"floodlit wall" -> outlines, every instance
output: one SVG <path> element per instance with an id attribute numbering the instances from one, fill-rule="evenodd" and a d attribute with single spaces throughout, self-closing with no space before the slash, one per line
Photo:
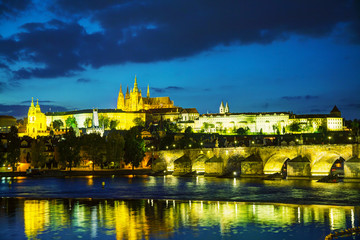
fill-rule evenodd
<path id="1" fill-rule="evenodd" d="M 291 168 L 290 175 L 295 176 L 308 176 L 310 171 L 311 176 L 327 176 L 330 172 L 333 163 L 338 159 L 344 158 L 346 167 L 346 161 L 354 156 L 358 156 L 359 148 L 358 144 L 345 144 L 341 145 L 309 145 L 258 147 L 217 148 L 174 150 L 166 150 L 157 152 L 158 157 L 165 162 L 167 166 L 167 170 L 174 171 L 174 161 L 185 155 L 189 157 L 193 166 L 197 166 L 200 155 L 209 159 L 215 156 L 222 159 L 223 163 L 223 167 L 226 167 L 229 158 L 234 156 L 246 158 L 241 161 L 241 169 L 242 175 L 270 174 L 280 172 L 283 165 L 287 159 L 291 160 L 299 156 L 305 157 L 310 161 L 307 163 L 292 163 L 288 160 L 288 169 Z M 255 161 L 245 159 L 252 155 L 256 155 L 261 160 Z M 352 164 L 355 165 L 351 169 L 357 173 L 357 164 Z"/>

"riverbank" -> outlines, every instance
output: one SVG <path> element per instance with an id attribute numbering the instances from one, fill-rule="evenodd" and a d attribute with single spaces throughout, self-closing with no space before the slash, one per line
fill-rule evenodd
<path id="1" fill-rule="evenodd" d="M 0 177 L 19 177 L 23 176 L 32 177 L 58 177 L 79 176 L 87 176 L 91 175 L 96 176 L 102 176 L 123 175 L 149 175 L 152 173 L 151 169 L 137 169 L 133 170 L 129 169 L 121 169 L 117 170 L 97 170 L 93 171 L 85 170 L 67 171 L 59 170 L 42 170 L 38 173 L 34 174 L 30 174 L 30 175 L 25 172 L 0 172 Z"/>

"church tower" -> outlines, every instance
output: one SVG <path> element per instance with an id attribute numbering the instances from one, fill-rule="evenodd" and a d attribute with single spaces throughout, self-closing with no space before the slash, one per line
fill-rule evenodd
<path id="1" fill-rule="evenodd" d="M 219 108 L 219 112 L 220 114 L 224 114 L 225 112 L 225 108 L 222 100 Z"/>
<path id="2" fill-rule="evenodd" d="M 147 98 L 150 98 L 150 95 L 149 86 L 148 84 L 147 91 Z"/>
<path id="3" fill-rule="evenodd" d="M 117 105 L 117 109 L 120 109 L 124 110 L 125 105 L 125 101 L 124 96 L 122 90 L 122 86 L 120 83 L 120 90 L 118 96 Z"/>
<path id="4" fill-rule="evenodd" d="M 229 113 L 229 109 L 228 102 L 226 102 L 225 111 L 224 109 L 225 113 Z"/>
<path id="5" fill-rule="evenodd" d="M 46 133 L 46 118 L 45 114 L 42 113 L 39 105 L 38 100 L 36 106 L 34 106 L 33 98 L 32 97 L 31 106 L 29 107 L 28 114 L 28 121 L 27 125 L 26 134 L 31 137 L 35 138 L 39 135 L 47 134 Z"/>

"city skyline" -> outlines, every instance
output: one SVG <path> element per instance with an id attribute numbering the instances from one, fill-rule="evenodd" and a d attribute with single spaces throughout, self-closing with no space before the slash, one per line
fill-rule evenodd
<path id="1" fill-rule="evenodd" d="M 146 3 L 139 1 L 99 1 L 73 2 L 66 0 L 59 0 L 52 4 L 48 1 L 33 0 L 29 1 L 3 1 L 0 6 L 0 115 L 25 116 L 32 98 L 38 99 L 43 112 L 96 108 L 115 108 L 120 85 L 132 87 L 135 74 L 144 97 L 149 83 L 151 96 L 169 96 L 176 106 L 187 108 L 196 107 L 200 113 L 217 113 L 221 101 L 229 102 L 230 112 L 254 112 L 291 111 L 298 114 L 307 113 L 329 113 L 336 104 L 346 119 L 360 118 L 360 97 L 358 93 L 360 86 L 360 13 L 360 4 L 355 1 L 270 1 L 241 1 L 228 3 L 212 2 L 154 1 Z"/>

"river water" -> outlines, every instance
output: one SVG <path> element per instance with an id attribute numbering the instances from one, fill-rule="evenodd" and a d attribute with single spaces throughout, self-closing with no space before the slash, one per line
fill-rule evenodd
<path id="1" fill-rule="evenodd" d="M 186 178 L 169 176 L 161 177 L 144 176 L 140 177 L 124 176 L 126 177 L 80 177 L 58 178 L 2 178 L 0 185 L 0 239 L 176 239 L 323 239 L 331 232 L 360 225 L 360 183 L 319 183 L 312 181 L 241 179 L 226 179 L 198 177 Z M 360 239 L 359 234 L 341 239 Z"/>

